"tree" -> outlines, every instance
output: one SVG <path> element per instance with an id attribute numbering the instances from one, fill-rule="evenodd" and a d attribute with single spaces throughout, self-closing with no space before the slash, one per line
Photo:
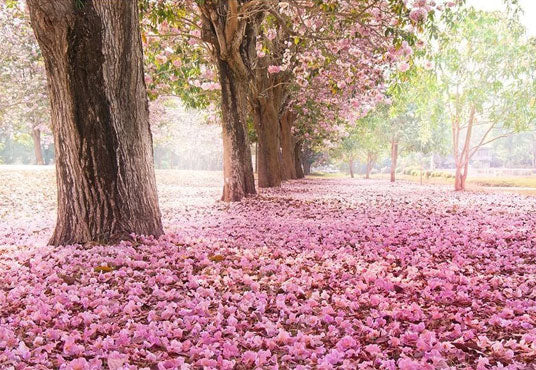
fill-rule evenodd
<path id="1" fill-rule="evenodd" d="M 459 21 L 446 24 L 440 35 L 438 46 L 431 55 L 436 63 L 437 80 L 430 83 L 426 93 L 427 99 L 423 101 L 426 106 L 442 105 L 452 132 L 452 151 L 456 165 L 455 190 L 464 190 L 471 158 L 480 148 L 512 133 L 526 129 L 536 119 L 536 110 L 534 98 L 535 90 L 534 46 L 526 40 L 525 29 L 518 21 L 506 17 L 501 13 L 488 13 L 471 9 L 462 9 L 458 15 Z"/>
<path id="2" fill-rule="evenodd" d="M 307 3 L 270 1 L 204 1 L 164 0 L 156 2 L 146 0 L 142 2 L 144 11 L 151 20 L 151 31 L 157 35 L 147 35 L 148 44 L 155 40 L 158 45 L 166 46 L 156 59 L 157 64 L 184 71 L 184 67 L 172 52 L 184 53 L 186 60 L 203 60 L 202 64 L 215 64 L 220 82 L 224 131 L 225 161 L 225 179 L 224 200 L 238 200 L 254 191 L 248 155 L 250 150 L 245 127 L 247 112 L 245 106 L 246 98 L 256 128 L 259 147 L 259 186 L 278 186 L 283 178 L 292 177 L 294 172 L 280 162 L 286 157 L 287 163 L 292 155 L 290 143 L 305 144 L 298 136 L 288 141 L 292 127 L 288 120 L 282 126 L 281 121 L 287 110 L 298 112 L 300 102 L 309 99 L 326 99 L 326 105 L 333 105 L 337 99 L 351 105 L 361 101 L 362 95 L 375 96 L 385 66 L 391 62 L 398 45 L 402 39 L 412 40 L 414 28 L 427 19 L 433 19 L 434 10 L 440 6 L 433 1 L 420 1 L 407 6 L 405 1 L 399 0 L 388 2 L 375 0 L 340 2 L 328 2 L 311 6 Z M 173 74 L 169 81 L 176 86 L 189 86 L 190 73 Z M 155 88 L 169 83 L 163 81 L 168 73 L 162 70 Z M 178 40 L 177 47 L 170 46 L 169 39 Z M 305 89 L 307 98 L 295 99 Z M 193 86 L 216 86 L 213 82 Z M 200 45 L 205 49 L 205 53 L 199 53 Z M 288 140 L 282 146 L 283 136 Z M 199 74 L 193 70 L 196 79 Z"/>
<path id="3" fill-rule="evenodd" d="M 28 20 L 28 16 L 21 3 L 14 1 L 8 1 L 0 6 L 0 82 L 2 86 L 2 93 L 0 99 L 0 115 L 2 119 L 1 123 L 4 129 L 13 132 L 23 132 L 31 137 L 33 141 L 35 164 L 40 165 L 44 164 L 42 148 L 42 135 L 49 133 L 50 110 L 49 101 L 46 91 L 46 79 L 42 57 Z"/>
<path id="4" fill-rule="evenodd" d="M 80 1 L 60 0 L 52 2 L 28 0 L 32 25 L 44 57 L 49 86 L 52 111 L 52 126 L 55 140 L 56 170 L 58 190 L 58 213 L 56 229 L 49 243 L 56 245 L 94 241 L 108 243 L 129 238 L 132 233 L 159 236 L 163 233 L 155 180 L 147 96 L 144 82 L 142 53 L 137 1 Z"/>
<path id="5" fill-rule="evenodd" d="M 172 86 L 169 90 L 176 91 L 193 84 L 193 88 L 185 89 L 188 93 L 180 95 L 189 103 L 196 105 L 208 103 L 197 96 L 202 90 L 220 90 L 219 98 L 222 121 L 224 184 L 222 201 L 238 201 L 245 197 L 256 193 L 247 126 L 248 103 L 247 99 L 252 75 L 253 63 L 256 57 L 255 43 L 258 26 L 262 19 L 261 2 L 253 1 L 210 1 L 196 2 L 172 0 L 155 2 L 142 1 L 144 16 L 149 19 L 148 29 L 154 33 L 155 37 L 147 38 L 149 46 L 157 56 L 162 67 L 160 71 L 164 79 L 171 74 L 173 78 L 155 85 L 154 93 L 161 87 Z M 209 70 L 205 65 L 211 65 L 218 71 L 211 77 L 219 82 L 202 83 L 198 80 L 202 73 L 191 66 L 202 66 Z M 162 46 L 161 51 L 166 53 L 158 54 L 158 45 Z M 184 64 L 179 61 L 183 58 L 189 62 Z"/>
<path id="6" fill-rule="evenodd" d="M 340 141 L 338 145 L 332 151 L 333 156 L 347 163 L 349 168 L 351 177 L 354 178 L 354 171 L 353 166 L 356 161 L 360 161 L 365 164 L 365 178 L 368 180 L 376 162 L 386 149 L 386 142 L 383 131 L 388 111 L 387 105 L 383 104 L 370 112 L 364 117 L 358 120 L 353 126 L 349 128 L 348 135 Z"/>

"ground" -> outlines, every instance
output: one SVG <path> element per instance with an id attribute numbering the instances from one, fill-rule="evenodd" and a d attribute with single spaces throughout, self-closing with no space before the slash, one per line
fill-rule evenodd
<path id="1" fill-rule="evenodd" d="M 1 170 L 0 175 L 0 292 L 0 365 L 18 368 L 112 369 L 129 368 L 289 368 L 404 369 L 491 368 L 532 369 L 536 359 L 536 198 L 500 193 L 455 193 L 446 185 L 390 184 L 385 180 L 315 179 L 296 181 L 236 204 L 227 205 L 217 201 L 221 190 L 221 173 L 157 172 L 161 205 L 167 234 L 159 240 L 144 237 L 115 246 L 82 245 L 56 248 L 43 246 L 54 222 L 54 182 L 51 170 Z"/>

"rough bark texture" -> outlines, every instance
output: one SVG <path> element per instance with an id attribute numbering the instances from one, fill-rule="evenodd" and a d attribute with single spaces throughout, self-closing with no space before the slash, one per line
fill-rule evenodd
<path id="1" fill-rule="evenodd" d="M 297 142 L 294 147 L 294 160 L 296 172 L 296 178 L 301 179 L 305 177 L 305 174 L 303 169 L 302 158 L 301 147 L 301 143 Z"/>
<path id="2" fill-rule="evenodd" d="M 349 167 L 349 170 L 351 178 L 354 178 L 354 164 L 352 159 L 350 159 L 348 163 Z"/>
<path id="3" fill-rule="evenodd" d="M 238 0 L 200 1 L 198 5 L 202 22 L 202 38 L 212 46 L 213 57 L 218 67 L 222 89 L 222 96 L 224 163 L 224 185 L 222 201 L 238 201 L 247 195 L 256 193 L 254 179 L 250 145 L 247 133 L 247 96 L 252 77 L 256 52 L 255 46 L 258 27 L 264 16 L 262 4 Z M 257 5 L 261 8 L 254 11 Z"/>
<path id="4" fill-rule="evenodd" d="M 152 140 L 149 125 L 147 96 L 144 80 L 142 50 L 136 1 L 96 0 L 77 1 L 67 0 L 28 0 L 32 25 L 44 56 L 51 100 L 58 194 L 58 212 L 56 229 L 49 243 L 57 245 L 89 242 L 110 243 L 129 238 L 131 233 L 159 236 L 163 233 L 157 195 L 153 163 Z"/>
<path id="5" fill-rule="evenodd" d="M 395 183 L 396 179 L 396 174 L 398 155 L 399 150 L 398 145 L 399 147 L 398 141 L 392 139 L 391 144 L 391 162 L 390 177 L 390 181 Z"/>
<path id="6" fill-rule="evenodd" d="M 34 148 L 35 160 L 35 164 L 38 165 L 44 165 L 44 161 L 41 143 L 41 131 L 38 129 L 33 129 L 32 132 L 32 136 Z"/>
<path id="7" fill-rule="evenodd" d="M 297 179 L 297 174 L 295 160 L 294 147 L 296 146 L 296 142 L 292 135 L 291 129 L 295 118 L 295 114 L 289 111 L 285 111 L 281 117 L 280 122 L 281 143 L 282 163 L 282 176 L 284 180 L 293 179 Z"/>
<path id="8" fill-rule="evenodd" d="M 235 75 L 233 71 L 229 66 L 227 62 L 220 60 L 219 65 L 220 82 L 222 87 L 223 144 L 224 150 L 223 156 L 224 178 L 224 186 L 222 200 L 228 202 L 235 201 L 239 201 L 245 196 L 256 193 L 254 179 L 251 151 L 247 134 L 246 108 L 246 81 L 241 81 L 240 77 Z"/>
<path id="9" fill-rule="evenodd" d="M 259 96 L 253 103 L 253 116 L 258 139 L 258 187 L 263 188 L 276 187 L 281 186 L 282 176 L 279 148 L 279 125 L 278 116 L 272 102 L 268 99 Z"/>

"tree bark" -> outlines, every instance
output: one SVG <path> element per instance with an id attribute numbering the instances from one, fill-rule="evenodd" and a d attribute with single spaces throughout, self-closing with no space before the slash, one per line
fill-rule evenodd
<path id="1" fill-rule="evenodd" d="M 212 45 L 213 58 L 218 66 L 222 97 L 223 158 L 224 176 L 223 201 L 239 201 L 244 197 L 256 193 L 254 179 L 251 151 L 247 129 L 247 97 L 256 59 L 256 51 L 255 47 L 258 28 L 264 17 L 264 12 L 260 11 L 255 16 L 247 17 L 242 16 L 243 7 L 247 5 L 237 0 L 226 1 L 206 1 L 198 3 L 199 14 L 201 18 L 202 31 L 201 36 L 204 41 Z"/>
<path id="2" fill-rule="evenodd" d="M 396 172 L 398 156 L 398 148 L 399 144 L 396 140 L 392 140 L 391 143 L 391 164 L 390 177 L 390 181 L 394 183 L 396 180 Z"/>
<path id="3" fill-rule="evenodd" d="M 365 179 L 370 179 L 370 175 L 372 170 L 374 166 L 375 158 L 375 156 L 369 153 L 367 156 L 366 173 Z"/>
<path id="4" fill-rule="evenodd" d="M 34 148 L 35 160 L 35 164 L 38 165 L 44 165 L 44 161 L 41 143 L 41 131 L 37 128 L 36 128 L 32 130 L 32 136 Z"/>
<path id="5" fill-rule="evenodd" d="M 294 159 L 296 174 L 297 179 L 301 179 L 305 177 L 302 161 L 301 144 L 300 142 L 297 142 L 294 147 Z"/>
<path id="6" fill-rule="evenodd" d="M 536 169 L 536 134 L 533 134 L 533 168 Z"/>
<path id="7" fill-rule="evenodd" d="M 220 60 L 218 65 L 219 69 L 220 81 L 222 89 L 223 143 L 223 148 L 224 186 L 222 200 L 227 202 L 238 201 L 247 196 L 256 193 L 254 179 L 251 151 L 247 131 L 247 108 L 246 103 L 247 95 L 247 81 L 243 81 L 240 77 L 236 75 L 226 61 Z"/>
<path id="8" fill-rule="evenodd" d="M 349 164 L 349 170 L 351 178 L 354 178 L 354 168 L 353 168 L 354 166 L 353 159 L 349 159 L 348 166 Z"/>
<path id="9" fill-rule="evenodd" d="M 295 160 L 294 148 L 296 144 L 291 131 L 294 119 L 296 115 L 288 110 L 282 114 L 280 121 L 281 144 L 282 160 L 282 167 L 283 179 L 297 179 L 297 174 Z"/>
<path id="10" fill-rule="evenodd" d="M 45 62 L 52 108 L 52 124 L 55 143 L 56 172 L 58 192 L 58 209 L 56 229 L 49 243 L 59 245 L 90 242 L 111 243 L 130 238 L 131 233 L 158 236 L 163 233 L 155 180 L 147 95 L 145 87 L 137 2 L 108 0 L 90 1 L 56 0 L 52 1 L 28 0 L 32 26 L 42 51 Z"/>
<path id="11" fill-rule="evenodd" d="M 467 188 L 465 186 L 468 173 L 469 162 L 471 158 L 471 144 L 472 132 L 474 124 L 476 111 L 476 107 L 471 107 L 467 127 L 467 131 L 461 153 L 459 151 L 459 145 L 461 129 L 460 128 L 459 118 L 453 119 L 453 139 L 455 163 L 456 167 L 455 180 L 455 191 L 463 191 Z"/>
<path id="12" fill-rule="evenodd" d="M 258 97 L 253 104 L 253 111 L 254 121 L 258 139 L 258 186 L 261 188 L 277 187 L 281 185 L 282 175 L 280 156 L 279 126 L 278 115 L 273 104 L 270 100 L 263 97 Z"/>
<path id="13" fill-rule="evenodd" d="M 304 175 L 307 176 L 311 174 L 311 167 L 313 162 L 307 159 L 304 159 L 303 163 Z"/>

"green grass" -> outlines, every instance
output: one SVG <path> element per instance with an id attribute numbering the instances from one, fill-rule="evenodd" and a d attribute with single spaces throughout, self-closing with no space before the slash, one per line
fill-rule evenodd
<path id="1" fill-rule="evenodd" d="M 476 184 L 481 186 L 496 187 L 513 187 L 532 188 L 536 188 L 536 176 L 531 176 L 529 177 L 477 177 L 468 179 L 468 182 Z"/>
<path id="2" fill-rule="evenodd" d="M 536 176 L 529 176 L 525 177 L 519 176 L 495 177 L 489 177 L 479 176 L 471 177 L 470 173 L 466 183 L 484 187 L 502 187 L 525 188 L 536 188 Z M 423 183 L 454 184 L 454 179 L 450 178 L 436 177 L 427 178 L 423 175 Z M 414 176 L 399 174 L 397 174 L 397 178 L 412 181 L 420 181 L 420 176 Z M 390 176 L 382 174 L 374 176 L 378 178 L 387 178 Z"/>
<path id="3" fill-rule="evenodd" d="M 536 176 L 517 176 L 495 177 L 478 176 L 467 178 L 468 189 L 480 190 L 484 187 L 489 188 L 509 188 L 519 193 L 536 195 Z M 442 177 L 427 177 L 423 175 L 422 180 L 423 184 L 454 185 L 454 179 Z M 313 173 L 308 177 L 315 178 L 350 178 L 349 174 L 343 173 L 332 173 L 328 174 L 322 173 Z M 419 183 L 421 180 L 420 176 L 416 176 L 401 174 L 396 175 L 397 180 L 409 181 Z M 374 174 L 370 178 L 388 180 L 391 176 L 388 174 Z M 356 174 L 354 178 L 361 179 L 365 177 L 361 174 Z"/>

